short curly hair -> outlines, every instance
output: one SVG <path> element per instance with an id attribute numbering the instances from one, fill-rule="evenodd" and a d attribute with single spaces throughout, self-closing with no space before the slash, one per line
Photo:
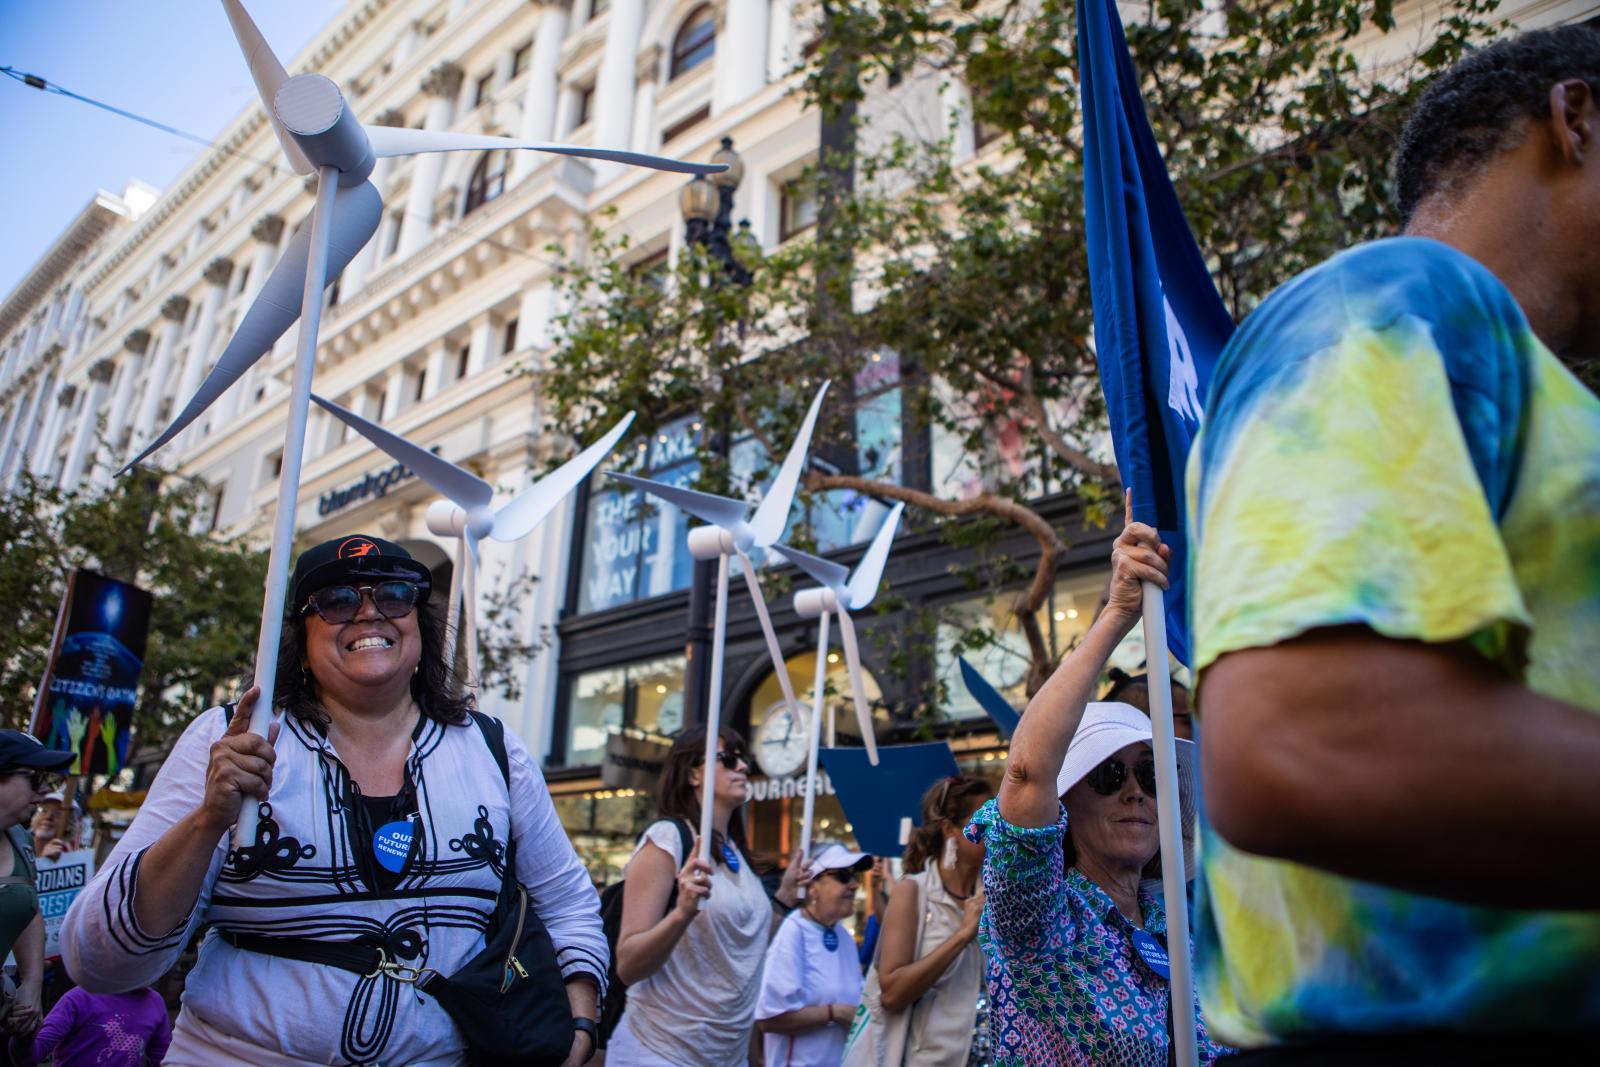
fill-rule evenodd
<path id="1" fill-rule="evenodd" d="M 1439 75 L 1419 96 L 1402 132 L 1394 166 L 1397 201 L 1402 223 L 1408 223 L 1423 199 L 1467 176 L 1519 142 L 1521 119 L 1546 119 L 1550 113 L 1549 94 L 1554 83 L 1575 78 L 1585 81 L 1593 91 L 1600 90 L 1600 31 L 1585 25 L 1568 25 L 1523 33 L 1500 41 L 1468 57 Z"/>

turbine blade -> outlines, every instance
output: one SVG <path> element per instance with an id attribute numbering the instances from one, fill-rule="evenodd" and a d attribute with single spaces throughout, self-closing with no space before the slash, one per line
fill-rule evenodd
<path id="1" fill-rule="evenodd" d="M 556 470 L 534 484 L 502 508 L 495 516 L 492 536 L 501 541 L 515 541 L 527 535 L 612 451 L 635 417 L 635 412 L 629 412 L 606 435 Z"/>
<path id="2" fill-rule="evenodd" d="M 865 696 L 863 671 L 861 665 L 856 632 L 848 610 L 841 605 L 837 611 L 857 718 L 870 763 L 876 767 L 879 761 L 870 707 Z"/>
<path id="3" fill-rule="evenodd" d="M 710 524 L 732 530 L 742 523 L 748 511 L 748 505 L 742 502 L 614 471 L 606 471 L 608 477 L 643 490 Z"/>
<path id="4" fill-rule="evenodd" d="M 306 275 L 311 226 L 307 224 L 288 241 L 285 251 L 254 300 L 236 332 L 192 398 L 158 437 L 117 472 L 121 475 L 173 439 L 262 357 L 300 316 Z M 375 187 L 369 182 L 336 193 L 328 256 L 327 276 L 330 284 L 373 235 L 382 216 L 382 201 Z"/>
<path id="5" fill-rule="evenodd" d="M 744 579 L 756 609 L 775 674 L 786 701 L 793 708 L 799 707 L 785 663 L 753 565 L 744 551 L 736 549 Z"/>
<path id="6" fill-rule="evenodd" d="M 328 411 L 390 457 L 409 468 L 432 487 L 462 508 L 468 510 L 486 505 L 492 498 L 493 490 L 488 484 L 468 471 L 317 394 L 312 394 L 312 401 Z"/>
<path id="7" fill-rule="evenodd" d="M 658 155 L 622 150 L 546 142 L 526 141 L 491 135 L 459 134 L 446 131 L 418 130 L 398 127 L 364 126 L 375 154 L 378 158 L 442 151 L 511 149 L 536 151 L 616 162 L 683 174 L 706 175 L 727 170 L 727 164 L 695 163 Z"/>
<path id="8" fill-rule="evenodd" d="M 848 607 L 852 610 L 858 610 L 867 606 L 875 598 L 904 506 L 903 502 L 897 502 L 882 524 L 851 578 L 848 587 Z"/>
<path id="9" fill-rule="evenodd" d="M 770 547 L 822 585 L 837 591 L 842 590 L 849 575 L 848 569 L 841 564 L 809 554 L 778 542 Z"/>
<path id="10" fill-rule="evenodd" d="M 960 672 L 967 689 L 985 712 L 996 724 L 1007 738 L 1013 736 L 1020 721 L 1020 716 L 1004 697 L 963 657 L 959 657 Z"/>
<path id="11" fill-rule="evenodd" d="M 824 381 L 812 402 L 805 420 L 771 487 L 760 504 L 750 524 L 756 546 L 765 547 L 777 541 L 782 535 L 805 462 L 812 434 L 822 401 L 831 383 Z"/>
<path id="12" fill-rule="evenodd" d="M 315 169 L 298 145 L 278 121 L 274 106 L 274 98 L 278 90 L 288 79 L 287 72 L 265 41 L 253 21 L 238 0 L 222 0 L 224 9 L 248 65 L 266 114 L 291 167 L 298 174 L 309 174 Z"/>

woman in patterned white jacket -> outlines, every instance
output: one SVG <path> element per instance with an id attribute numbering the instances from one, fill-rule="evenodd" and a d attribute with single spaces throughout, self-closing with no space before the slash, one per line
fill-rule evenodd
<path id="1" fill-rule="evenodd" d="M 500 886 L 507 841 L 514 839 L 517 873 L 554 943 L 575 1023 L 570 1066 L 593 1054 L 592 1022 L 608 964 L 597 896 L 561 827 L 539 770 L 521 743 L 508 732 L 509 790 L 467 698 L 456 695 L 445 651 L 444 625 L 428 605 L 429 573 L 401 548 L 375 537 L 356 536 L 318 545 L 298 559 L 279 661 L 277 715 L 268 740 L 245 731 L 258 690 L 248 690 L 233 713 L 214 707 L 192 722 L 161 769 L 136 820 L 62 923 L 62 948 L 70 973 L 90 991 L 120 991 L 151 983 L 171 967 L 199 924 L 211 924 L 185 992 L 167 1064 L 328 1063 L 455 1064 L 465 1060 L 465 1038 L 437 1002 L 389 972 L 368 976 L 246 948 L 263 937 L 362 942 L 382 948 L 396 962 L 449 975 L 477 953 Z M 234 851 L 226 838 L 245 802 L 260 803 L 260 831 L 255 845 Z"/>

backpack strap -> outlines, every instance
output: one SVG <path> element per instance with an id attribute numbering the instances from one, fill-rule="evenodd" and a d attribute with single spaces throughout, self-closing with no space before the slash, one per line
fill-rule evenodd
<path id="1" fill-rule="evenodd" d="M 694 842 L 694 833 L 687 820 L 675 816 L 672 821 L 679 834 L 680 842 L 680 851 L 683 857 L 680 867 L 689 860 Z"/>
<path id="2" fill-rule="evenodd" d="M 508 750 L 505 743 L 504 724 L 498 719 L 472 709 L 469 713 L 475 721 L 496 761 L 508 790 L 510 789 L 510 776 Z"/>

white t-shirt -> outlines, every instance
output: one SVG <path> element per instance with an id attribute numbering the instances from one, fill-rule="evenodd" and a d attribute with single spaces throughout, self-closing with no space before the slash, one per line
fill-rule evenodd
<path id="1" fill-rule="evenodd" d="M 761 880 L 738 850 L 738 873 L 720 862 L 715 866 L 710 897 L 658 971 L 629 988 L 625 1016 L 629 1039 L 608 1049 L 607 1063 L 616 1067 L 664 1062 L 690 1067 L 742 1067 L 746 1064 L 761 966 L 772 918 L 772 907 Z M 658 822 L 647 829 L 634 852 L 652 844 L 671 856 L 675 870 L 683 865 L 680 833 L 670 822 Z M 631 1043 L 636 1041 L 644 1054 L 635 1056 Z"/>
<path id="2" fill-rule="evenodd" d="M 755 1017 L 760 1021 L 806 1007 L 833 1004 L 858 1005 L 864 985 L 856 943 L 842 922 L 830 928 L 835 938 L 832 950 L 826 942 L 827 930 L 798 910 L 790 914 L 781 925 L 769 949 Z M 839 1067 L 847 1034 L 845 1026 L 827 1022 L 822 1026 L 796 1034 L 763 1034 L 766 1067 Z"/>

